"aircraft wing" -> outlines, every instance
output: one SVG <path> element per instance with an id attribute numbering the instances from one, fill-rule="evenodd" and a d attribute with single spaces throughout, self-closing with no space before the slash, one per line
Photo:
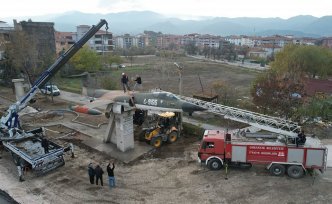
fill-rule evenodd
<path id="1" fill-rule="evenodd" d="M 99 99 L 97 100 L 96 100 L 92 102 L 85 105 L 87 107 L 91 109 L 96 108 L 105 108 L 103 107 L 113 103 L 115 102 L 113 100 L 105 99 Z"/>

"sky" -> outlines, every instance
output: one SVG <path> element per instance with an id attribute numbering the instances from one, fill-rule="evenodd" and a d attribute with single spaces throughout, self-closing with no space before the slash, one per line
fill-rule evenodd
<path id="1" fill-rule="evenodd" d="M 243 0 L 156 0 L 0 0 L 0 18 L 9 18 L 30 17 L 51 14 L 59 14 L 70 11 L 80 11 L 86 13 L 115 13 L 129 11 L 151 11 L 162 14 L 168 17 L 177 17 L 183 19 L 197 19 L 200 17 L 260 17 L 264 18 L 271 17 L 279 17 L 285 19 L 299 15 L 311 15 L 317 17 L 332 15 L 332 0 Z"/>

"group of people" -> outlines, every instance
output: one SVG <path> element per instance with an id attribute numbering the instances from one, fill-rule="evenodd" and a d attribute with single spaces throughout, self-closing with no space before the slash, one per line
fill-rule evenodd
<path id="1" fill-rule="evenodd" d="M 124 73 L 122 73 L 121 81 L 124 92 L 129 91 L 130 91 L 129 83 L 129 79 L 127 75 Z M 141 90 L 142 88 L 142 80 L 140 76 L 138 75 L 136 75 L 135 84 L 133 89 L 135 92 L 136 88 L 137 88 Z"/>
<path id="2" fill-rule="evenodd" d="M 103 176 L 104 172 L 102 168 L 101 168 L 99 164 L 95 165 L 97 166 L 95 168 L 92 162 L 88 166 L 88 172 L 90 183 L 91 184 L 97 183 L 95 184 L 98 185 L 98 181 L 100 180 L 100 183 L 102 187 L 103 185 Z M 109 186 L 110 188 L 115 187 L 115 183 L 114 170 L 115 166 L 113 161 L 112 163 L 112 167 L 111 168 L 111 163 L 108 164 L 106 170 L 108 174 L 109 182 Z"/>

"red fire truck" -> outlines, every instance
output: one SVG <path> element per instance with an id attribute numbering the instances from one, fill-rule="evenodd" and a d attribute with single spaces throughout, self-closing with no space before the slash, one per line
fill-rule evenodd
<path id="1" fill-rule="evenodd" d="M 293 143 L 288 143 L 286 139 L 278 141 L 267 142 L 251 141 L 247 141 L 242 138 L 232 138 L 232 135 L 223 131 L 215 130 L 206 130 L 200 145 L 198 153 L 198 157 L 200 162 L 208 166 L 209 169 L 214 170 L 219 170 L 226 164 L 229 166 L 250 167 L 254 164 L 265 164 L 272 175 L 277 176 L 283 176 L 286 172 L 288 176 L 292 178 L 301 178 L 309 169 L 318 169 L 322 172 L 326 169 L 327 153 L 327 148 L 323 146 L 317 138 L 307 137 L 305 143 L 300 145 L 297 145 Z"/>

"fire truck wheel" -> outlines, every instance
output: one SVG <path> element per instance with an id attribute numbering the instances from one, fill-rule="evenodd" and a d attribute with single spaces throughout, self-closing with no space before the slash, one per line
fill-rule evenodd
<path id="1" fill-rule="evenodd" d="M 156 148 L 159 148 L 161 146 L 162 142 L 162 138 L 159 136 L 157 137 L 153 137 L 151 140 L 150 144 Z"/>
<path id="2" fill-rule="evenodd" d="M 216 159 L 212 159 L 208 161 L 208 166 L 210 170 L 220 170 L 222 168 L 222 164 L 220 160 Z"/>
<path id="3" fill-rule="evenodd" d="M 270 173 L 275 176 L 283 176 L 285 173 L 285 166 L 281 164 L 273 164 L 270 168 Z"/>
<path id="4" fill-rule="evenodd" d="M 291 165 L 293 166 L 289 166 L 287 170 L 287 173 L 289 177 L 297 179 L 302 177 L 304 175 L 304 171 L 302 167 L 297 165 Z"/>
<path id="5" fill-rule="evenodd" d="M 170 143 L 174 143 L 178 138 L 178 135 L 176 131 L 172 131 L 168 136 L 167 140 L 169 144 Z"/>

